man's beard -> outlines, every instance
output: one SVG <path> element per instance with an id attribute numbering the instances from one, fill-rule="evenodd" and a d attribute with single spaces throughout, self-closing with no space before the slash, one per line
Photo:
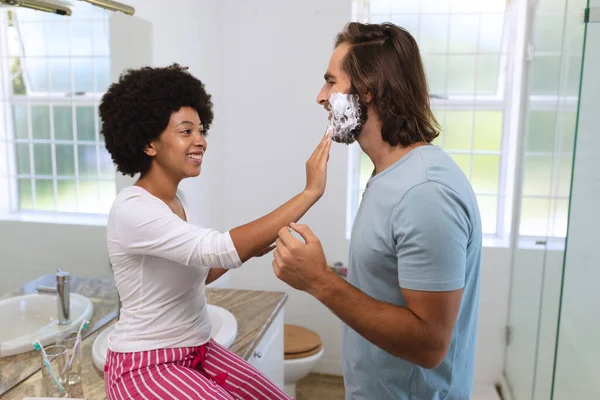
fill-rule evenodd
<path id="1" fill-rule="evenodd" d="M 329 110 L 332 116 L 327 129 L 332 131 L 332 140 L 339 143 L 351 144 L 357 139 L 367 119 L 367 110 L 366 105 L 362 102 L 357 94 L 334 93 L 330 96 L 329 103 Z"/>

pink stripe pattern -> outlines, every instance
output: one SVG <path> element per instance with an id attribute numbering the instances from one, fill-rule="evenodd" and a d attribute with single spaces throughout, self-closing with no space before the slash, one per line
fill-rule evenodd
<path id="1" fill-rule="evenodd" d="M 211 339 L 205 345 L 194 347 L 161 349 L 132 353 L 116 353 L 108 350 L 104 372 L 107 400 L 153 399 L 162 400 L 199 399 L 232 400 L 290 400 L 288 396 L 250 364 Z"/>

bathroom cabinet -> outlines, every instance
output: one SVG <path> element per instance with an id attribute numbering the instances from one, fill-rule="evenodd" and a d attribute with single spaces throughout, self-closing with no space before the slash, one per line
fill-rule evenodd
<path id="1" fill-rule="evenodd" d="M 283 309 L 277 315 L 271 324 L 254 350 L 248 361 L 251 364 L 264 374 L 270 380 L 280 388 L 284 389 L 284 326 Z"/>

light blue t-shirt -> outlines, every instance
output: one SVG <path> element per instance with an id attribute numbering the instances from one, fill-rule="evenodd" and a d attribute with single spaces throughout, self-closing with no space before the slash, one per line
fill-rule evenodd
<path id="1" fill-rule="evenodd" d="M 400 288 L 423 291 L 450 291 L 464 288 L 461 305 L 446 358 L 438 368 L 429 370 L 392 355 L 369 342 L 345 324 L 343 326 L 343 368 L 347 399 L 358 400 L 465 400 L 470 398 L 473 383 L 476 335 L 479 304 L 479 286 L 482 233 L 480 215 L 475 195 L 467 178 L 450 156 L 437 146 L 425 145 L 414 149 L 397 162 L 369 180 L 353 225 L 350 247 L 348 279 L 351 284 L 373 298 L 400 306 L 406 306 Z"/>

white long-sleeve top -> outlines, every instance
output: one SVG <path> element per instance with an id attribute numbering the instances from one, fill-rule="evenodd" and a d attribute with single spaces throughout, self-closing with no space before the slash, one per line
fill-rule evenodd
<path id="1" fill-rule="evenodd" d="M 198 227 L 181 219 L 161 200 L 140 187 L 133 186 L 124 189 L 117 195 L 109 214 L 107 225 L 107 246 L 116 284 L 122 304 L 120 317 L 108 339 L 108 347 L 115 352 L 136 352 L 164 348 L 200 346 L 210 339 L 211 325 L 206 306 L 205 281 L 210 267 L 235 268 L 242 264 L 229 234 Z M 186 210 L 188 222 L 190 217 Z"/>

